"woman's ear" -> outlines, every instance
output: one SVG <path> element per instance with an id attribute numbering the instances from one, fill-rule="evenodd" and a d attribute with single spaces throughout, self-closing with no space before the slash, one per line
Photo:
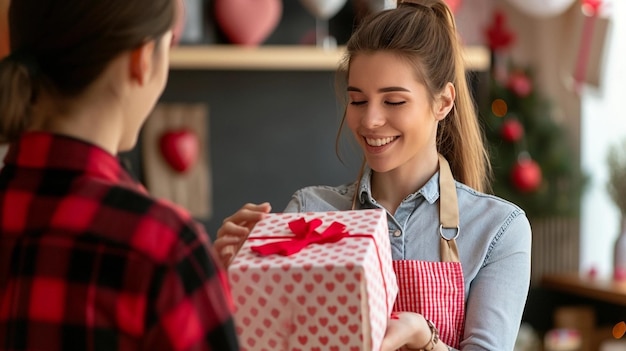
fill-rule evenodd
<path id="1" fill-rule="evenodd" d="M 131 79 L 136 82 L 141 86 L 143 86 L 147 80 L 152 69 L 152 62 L 154 58 L 155 41 L 151 40 L 139 46 L 131 51 L 130 55 L 129 70 Z"/>
<path id="2" fill-rule="evenodd" d="M 441 120 L 445 118 L 454 106 L 455 96 L 456 98 L 456 92 L 454 86 L 451 82 L 448 82 L 442 91 L 439 95 L 437 101 L 437 108 L 435 112 L 435 116 L 437 120 Z"/>

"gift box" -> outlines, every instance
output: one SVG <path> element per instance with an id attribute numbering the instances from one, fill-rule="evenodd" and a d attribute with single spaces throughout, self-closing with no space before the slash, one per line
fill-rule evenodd
<path id="1" fill-rule="evenodd" d="M 385 210 L 359 210 L 327 212 L 270 214 L 257 224 L 229 267 L 228 275 L 235 306 L 235 322 L 242 350 L 253 351 L 343 350 L 358 351 L 379 350 L 398 290 L 395 274 L 392 267 L 391 254 Z"/>

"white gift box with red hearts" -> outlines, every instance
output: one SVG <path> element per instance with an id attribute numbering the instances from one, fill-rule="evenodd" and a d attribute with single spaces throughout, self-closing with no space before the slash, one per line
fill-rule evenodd
<path id="1" fill-rule="evenodd" d="M 379 350 L 398 290 L 396 279 L 392 266 L 386 214 L 383 210 L 348 211 L 270 214 L 257 224 L 229 267 L 228 274 L 235 306 L 235 321 L 242 351 L 265 351 L 332 350 L 366 351 Z M 262 256 L 252 249 L 269 243 L 289 240 L 294 236 L 289 227 L 289 222 L 302 219 L 309 221 L 320 219 L 322 223 L 316 233 L 324 232 L 334 221 L 345 225 L 349 235 L 333 243 L 311 244 L 294 254 L 287 256 L 277 254 Z"/>

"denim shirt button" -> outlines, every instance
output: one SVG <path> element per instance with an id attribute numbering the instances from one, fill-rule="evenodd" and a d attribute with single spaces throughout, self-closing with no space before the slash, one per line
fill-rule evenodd
<path id="1" fill-rule="evenodd" d="M 400 237 L 402 234 L 401 230 L 395 230 L 392 235 L 395 237 Z"/>

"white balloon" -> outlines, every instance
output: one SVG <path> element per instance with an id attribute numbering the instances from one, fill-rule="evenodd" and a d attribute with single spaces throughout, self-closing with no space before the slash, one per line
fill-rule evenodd
<path id="1" fill-rule="evenodd" d="M 507 0 L 518 9 L 526 14 L 537 17 L 549 17 L 558 15 L 566 11 L 576 0 Z"/>
<path id="2" fill-rule="evenodd" d="M 397 4 L 396 5 L 396 0 L 366 0 L 369 9 L 374 12 L 378 12 L 384 10 L 396 8 Z"/>
<path id="3" fill-rule="evenodd" d="M 347 0 L 300 0 L 303 6 L 312 14 L 317 18 L 327 20 L 336 15 L 341 9 L 346 4 Z"/>

